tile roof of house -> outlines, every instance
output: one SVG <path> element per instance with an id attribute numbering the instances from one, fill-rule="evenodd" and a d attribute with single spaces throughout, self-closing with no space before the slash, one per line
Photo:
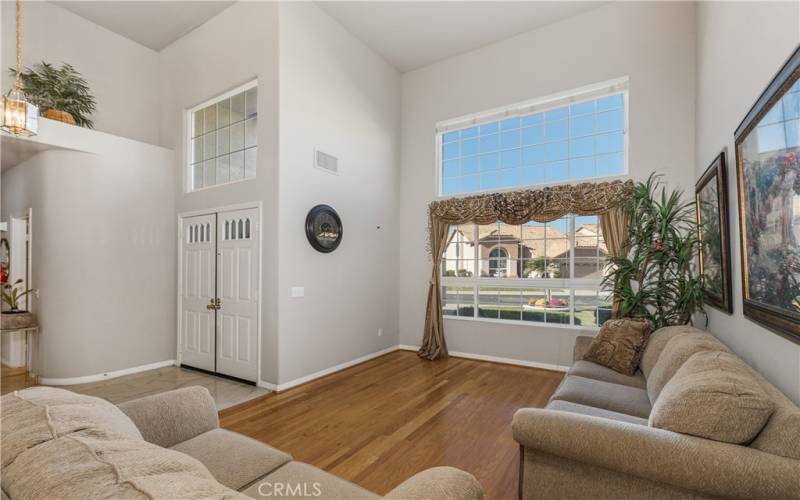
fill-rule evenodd
<path id="1" fill-rule="evenodd" d="M 499 225 L 478 225 L 479 240 L 483 244 L 488 244 L 513 241 L 522 242 L 524 246 L 530 249 L 533 256 L 557 257 L 567 253 L 569 249 L 568 235 L 553 226 L 535 225 L 512 226 L 503 224 Z M 597 235 L 600 227 L 596 224 L 585 224 L 576 229 L 575 248 L 596 248 L 598 244 Z M 471 243 L 474 235 L 471 224 L 458 226 L 466 241 Z M 603 253 L 607 253 L 605 242 L 601 240 L 599 247 Z"/>

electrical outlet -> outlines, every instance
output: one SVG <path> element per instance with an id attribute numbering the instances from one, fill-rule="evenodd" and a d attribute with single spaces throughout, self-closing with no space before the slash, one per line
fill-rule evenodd
<path id="1" fill-rule="evenodd" d="M 378 335 L 380 338 L 383 334 L 383 328 L 378 328 Z"/>

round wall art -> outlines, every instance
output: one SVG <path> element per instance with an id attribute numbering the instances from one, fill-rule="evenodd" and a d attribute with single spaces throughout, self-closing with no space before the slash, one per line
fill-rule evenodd
<path id="1" fill-rule="evenodd" d="M 327 253 L 334 251 L 340 244 L 343 234 L 342 222 L 337 212 L 331 207 L 327 205 L 317 205 L 311 209 L 307 216 L 305 226 L 306 235 L 311 246 L 320 252 Z"/>

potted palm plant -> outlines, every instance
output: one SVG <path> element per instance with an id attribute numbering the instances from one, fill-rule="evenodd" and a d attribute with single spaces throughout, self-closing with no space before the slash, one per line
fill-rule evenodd
<path id="1" fill-rule="evenodd" d="M 35 319 L 32 313 L 20 309 L 21 301 L 23 298 L 32 293 L 33 289 L 25 289 L 23 285 L 24 280 L 20 278 L 12 284 L 4 282 L 0 291 L 0 296 L 2 300 L 9 308 L 0 315 L 0 329 L 11 330 L 32 327 L 35 323 Z"/>
<path id="2" fill-rule="evenodd" d="M 67 63 L 63 63 L 60 68 L 46 62 L 41 62 L 30 68 L 26 68 L 20 72 L 20 78 L 23 90 L 28 99 L 34 104 L 38 106 L 42 117 L 90 128 L 94 128 L 91 116 L 96 108 L 96 102 L 86 81 L 74 67 Z M 16 70 L 12 68 L 11 73 L 16 77 Z"/>
<path id="3" fill-rule="evenodd" d="M 702 277 L 695 268 L 695 259 L 699 244 L 695 213 L 694 202 L 683 202 L 682 192 L 677 190 L 668 192 L 656 175 L 652 175 L 644 182 L 637 183 L 623 205 L 629 218 L 629 254 L 624 257 L 610 259 L 609 271 L 604 278 L 603 284 L 614 292 L 615 298 L 621 302 L 619 316 L 649 319 L 656 329 L 664 326 L 688 324 L 692 323 L 695 312 L 703 311 L 703 294 Z"/>

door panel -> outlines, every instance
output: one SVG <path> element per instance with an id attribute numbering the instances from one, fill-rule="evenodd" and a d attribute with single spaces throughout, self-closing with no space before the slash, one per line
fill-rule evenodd
<path id="1" fill-rule="evenodd" d="M 258 368 L 257 347 L 258 343 L 257 314 L 258 310 L 257 283 L 259 240 L 258 234 L 259 228 L 258 209 L 246 209 L 219 213 L 217 219 L 219 239 L 217 244 L 218 250 L 217 281 L 219 285 L 218 295 L 221 307 L 217 315 L 218 348 L 217 355 L 217 372 L 251 381 L 256 381 Z"/>
<path id="2" fill-rule="evenodd" d="M 186 365 L 211 371 L 215 371 L 215 310 L 206 308 L 216 298 L 216 214 L 184 218 L 181 230 L 182 260 L 183 264 L 181 289 L 182 299 L 181 363 Z"/>

